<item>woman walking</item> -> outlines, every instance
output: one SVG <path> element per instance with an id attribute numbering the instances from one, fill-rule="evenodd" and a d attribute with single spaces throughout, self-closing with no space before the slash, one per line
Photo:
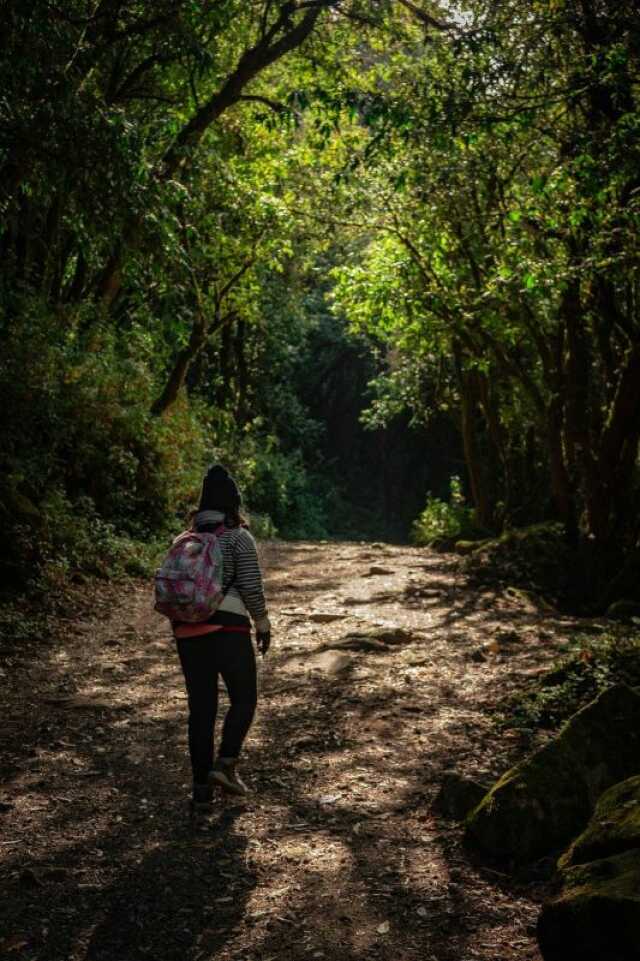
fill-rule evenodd
<path id="1" fill-rule="evenodd" d="M 270 646 L 270 625 L 265 604 L 263 582 L 254 539 L 240 516 L 240 493 L 234 480 L 222 466 L 217 465 L 210 468 L 204 479 L 199 507 L 191 528 L 198 533 L 216 533 L 223 560 L 223 599 L 211 617 L 204 623 L 172 623 L 187 690 L 189 711 L 188 729 L 189 747 L 193 777 L 193 807 L 207 806 L 211 802 L 215 783 L 229 793 L 246 794 L 248 789 L 238 774 L 237 765 L 242 746 L 253 719 L 257 702 L 256 664 L 251 638 L 251 617 L 256 627 L 258 649 L 264 655 Z M 226 685 L 230 706 L 223 723 L 222 735 L 217 756 L 214 762 L 214 728 L 217 711 L 219 674 Z"/>

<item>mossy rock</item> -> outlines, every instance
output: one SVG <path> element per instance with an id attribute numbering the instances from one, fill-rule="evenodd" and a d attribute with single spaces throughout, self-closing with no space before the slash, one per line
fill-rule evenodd
<path id="1" fill-rule="evenodd" d="M 606 616 L 611 619 L 623 621 L 627 621 L 640 616 L 640 602 L 632 600 L 627 600 L 623 599 L 612 603 L 608 608 L 606 612 Z"/>
<path id="2" fill-rule="evenodd" d="M 538 941 L 544 961 L 637 961 L 640 957 L 640 850 L 634 849 L 618 855 L 569 868 L 565 876 L 565 885 L 561 895 L 544 906 L 538 922 Z"/>
<path id="3" fill-rule="evenodd" d="M 472 779 L 464 777 L 455 771 L 445 771 L 441 783 L 440 788 L 433 804 L 434 810 L 444 816 L 458 821 L 463 820 L 470 810 L 476 807 L 487 792 L 487 787 Z"/>
<path id="4" fill-rule="evenodd" d="M 464 561 L 465 571 L 470 579 L 481 584 L 497 582 L 534 592 L 539 598 L 543 597 L 554 604 L 559 603 L 577 579 L 583 587 L 578 568 L 577 558 L 568 544 L 561 525 L 553 524 L 543 524 L 520 529 L 508 529 L 499 538 L 478 542 L 476 547 Z"/>
<path id="5" fill-rule="evenodd" d="M 542 611 L 548 613 L 557 613 L 553 605 L 533 591 L 511 586 L 506 588 L 505 593 L 508 597 L 521 603 L 524 607 L 528 607 L 534 611 Z"/>
<path id="6" fill-rule="evenodd" d="M 457 554 L 464 555 L 470 554 L 480 546 L 481 546 L 481 542 L 466 540 L 457 540 L 454 545 L 454 549 Z"/>
<path id="7" fill-rule="evenodd" d="M 635 776 L 619 783 L 605 791 L 598 801 L 593 815 L 586 829 L 560 859 L 558 865 L 562 871 L 573 865 L 582 864 L 620 853 L 633 848 L 640 848 L 640 776 Z"/>
<path id="8" fill-rule="evenodd" d="M 595 700 L 573 715 L 554 739 L 504 774 L 467 818 L 466 837 L 469 842 L 494 859 L 522 864 L 552 853 L 569 842 L 584 829 L 599 797 L 610 786 L 637 773 L 640 768 L 640 696 L 624 684 L 607 689 Z"/>
<path id="9" fill-rule="evenodd" d="M 453 548 L 455 552 L 461 555 L 471 555 L 477 551 L 480 552 L 485 546 L 491 542 L 485 538 L 480 538 L 475 540 L 461 539 L 454 542 Z"/>

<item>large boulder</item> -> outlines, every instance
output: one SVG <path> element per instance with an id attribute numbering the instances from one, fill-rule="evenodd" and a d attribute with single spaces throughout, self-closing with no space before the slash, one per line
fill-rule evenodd
<path id="1" fill-rule="evenodd" d="M 640 956 L 640 850 L 632 849 L 621 854 L 568 868 L 565 874 L 565 884 L 561 895 L 544 906 L 538 922 L 538 940 L 544 961 L 637 961 Z"/>
<path id="2" fill-rule="evenodd" d="M 629 621 L 636 617 L 640 617 L 640 604 L 638 601 L 622 599 L 612 603 L 607 609 L 606 616 L 611 619 L 625 621 Z"/>
<path id="3" fill-rule="evenodd" d="M 640 775 L 611 786 L 600 798 L 588 826 L 559 861 L 559 868 L 563 875 L 564 886 L 560 896 L 544 906 L 539 920 L 538 931 L 539 942 L 545 961 L 564 961 L 568 955 L 586 961 L 636 961 L 640 956 Z"/>
<path id="4" fill-rule="evenodd" d="M 472 553 L 483 545 L 483 541 L 459 540 L 455 542 L 454 547 L 455 552 L 461 555 L 467 555 Z"/>
<path id="5" fill-rule="evenodd" d="M 571 718 L 553 740 L 507 772 L 491 789 L 467 819 L 466 839 L 493 858 L 522 863 L 550 854 L 567 843 L 584 829 L 598 799 L 604 790 L 640 771 L 640 696 L 623 684 L 607 690 Z"/>
<path id="6" fill-rule="evenodd" d="M 574 842 L 566 853 L 560 858 L 558 866 L 562 870 L 577 864 L 582 864 L 620 853 L 635 848 L 640 849 L 640 776 L 635 776 L 619 783 L 605 791 L 598 801 L 593 815 L 586 829 Z"/>
<path id="7" fill-rule="evenodd" d="M 478 805 L 488 790 L 486 786 L 472 779 L 462 776 L 458 772 L 451 770 L 444 772 L 438 793 L 434 800 L 433 807 L 436 812 L 448 818 L 460 821 L 464 819 L 468 813 Z"/>

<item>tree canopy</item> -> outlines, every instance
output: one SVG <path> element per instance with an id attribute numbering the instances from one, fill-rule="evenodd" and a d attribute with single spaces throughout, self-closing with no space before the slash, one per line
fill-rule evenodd
<path id="1" fill-rule="evenodd" d="M 445 500 L 451 476 L 458 499 L 468 499 L 476 528 L 487 533 L 543 521 L 559 522 L 581 560 L 585 591 L 600 607 L 634 588 L 639 557 L 640 332 L 638 274 L 639 179 L 638 34 L 631 0 L 541 0 L 532 4 L 411 0 L 249 0 L 160 0 L 152 6 L 133 0 L 36 0 L 2 7 L 0 138 L 2 404 L 0 506 L 6 574 L 15 584 L 137 563 L 140 543 L 163 535 L 194 502 L 203 465 L 218 456 L 234 467 L 265 530 L 289 536 L 362 535 L 406 537 L 428 494 Z"/>

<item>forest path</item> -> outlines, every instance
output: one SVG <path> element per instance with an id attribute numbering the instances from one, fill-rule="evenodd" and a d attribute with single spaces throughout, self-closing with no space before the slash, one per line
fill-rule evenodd
<path id="1" fill-rule="evenodd" d="M 460 826 L 435 816 L 430 807 L 446 768 L 472 776 L 498 773 L 518 750 L 517 741 L 496 737 L 487 712 L 497 698 L 548 662 L 571 625 L 508 593 L 470 593 L 459 574 L 457 560 L 414 548 L 384 545 L 298 543 L 263 546 L 275 647 L 262 666 L 259 714 L 248 740 L 243 770 L 254 791 L 247 801 L 217 800 L 213 816 L 194 826 L 187 812 L 189 773 L 185 742 L 186 694 L 165 620 L 151 612 L 149 584 L 134 585 L 123 598 L 112 585 L 94 598 L 94 617 L 68 621 L 58 641 L 42 647 L 39 660 L 5 656 L 3 672 L 11 681 L 3 709 L 0 871 L 0 957 L 28 961 L 172 961 L 304 959 L 410 961 L 532 961 L 540 958 L 533 933 L 541 889 L 474 864 L 462 846 Z"/>

